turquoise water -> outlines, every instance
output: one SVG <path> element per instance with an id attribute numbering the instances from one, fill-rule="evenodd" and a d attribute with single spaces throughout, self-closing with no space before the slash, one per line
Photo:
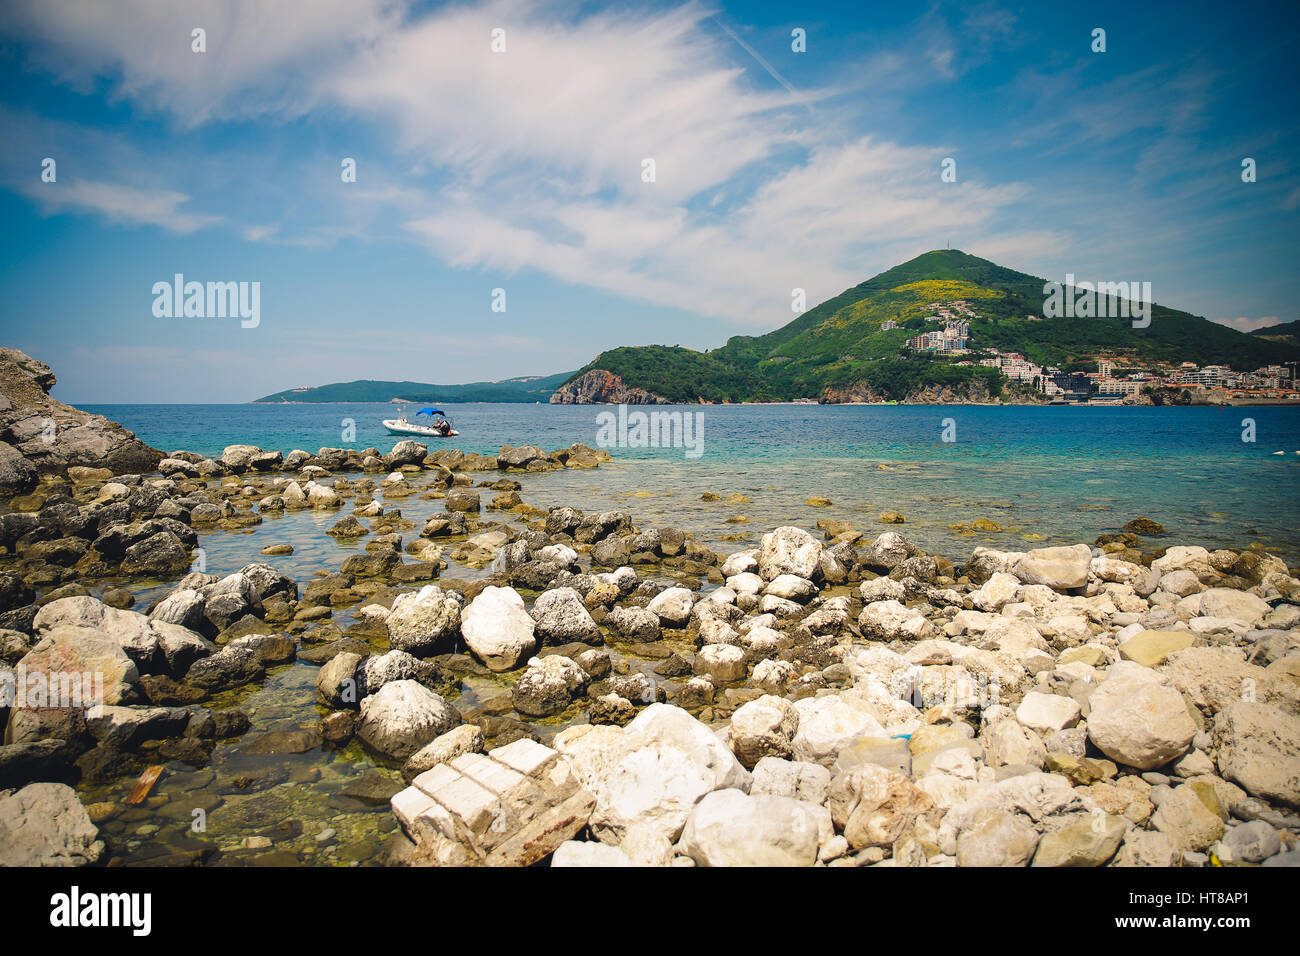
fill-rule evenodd
<path id="1" fill-rule="evenodd" d="M 902 531 L 922 545 L 956 559 L 978 544 L 1024 547 L 1025 542 L 1085 541 L 1141 515 L 1165 524 L 1171 542 L 1240 547 L 1257 540 L 1297 564 L 1300 556 L 1300 408 L 931 406 L 693 406 L 657 409 L 696 416 L 701 455 L 692 459 L 683 448 L 609 448 L 617 462 L 594 471 L 569 471 L 525 477 L 524 499 L 541 507 L 564 503 L 588 510 L 616 507 L 631 511 L 639 523 L 673 523 L 716 543 L 726 535 L 756 535 L 782 521 L 810 525 L 822 517 L 849 520 L 865 530 L 880 530 L 876 515 L 887 508 L 907 515 Z M 92 410 L 121 422 L 155 447 L 216 455 L 228 444 L 247 443 L 280 450 L 375 446 L 385 451 L 397 441 L 379 422 L 394 413 L 391 405 L 93 406 Z M 581 442 L 597 447 L 602 406 L 473 404 L 444 406 L 462 433 L 447 446 L 493 454 L 503 444 L 537 444 L 549 450 Z M 948 529 L 981 517 L 1000 523 L 1003 533 L 973 535 Z M 699 501 L 704 492 L 750 498 L 737 504 Z M 831 498 L 831 507 L 813 509 L 802 502 L 811 494 Z M 321 529 L 294 527 L 293 539 L 316 537 Z M 1243 442 L 1244 419 L 1254 420 L 1255 442 Z M 416 514 L 436 510 L 431 502 L 409 501 Z M 355 439 L 346 441 L 346 419 L 355 423 Z"/>

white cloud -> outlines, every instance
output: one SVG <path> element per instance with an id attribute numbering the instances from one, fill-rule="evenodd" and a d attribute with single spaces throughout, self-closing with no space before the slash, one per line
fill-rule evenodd
<path id="1" fill-rule="evenodd" d="M 847 138 L 837 124 L 805 108 L 843 90 L 788 91 L 770 80 L 696 2 L 654 13 L 629 9 L 595 12 L 509 0 L 447 6 L 416 15 L 396 3 L 286 0 L 272 7 L 242 2 L 184 7 L 153 0 L 126 0 L 110 15 L 97 3 L 44 6 L 23 0 L 9 19 L 36 37 L 59 75 L 72 82 L 117 71 L 117 93 L 171 113 L 183 124 L 273 110 L 280 116 L 308 109 L 337 120 L 337 103 L 381 134 L 360 157 L 358 186 L 310 194 L 326 203 L 332 219 L 297 228 L 263 207 L 240 228 L 246 241 L 310 245 L 364 233 L 377 208 L 386 209 L 437 256 L 459 267 L 507 271 L 536 270 L 568 282 L 763 329 L 789 322 L 792 288 L 802 288 L 814 304 L 907 257 L 938 246 L 1039 249 L 1045 234 L 1007 235 L 1000 217 L 1025 198 L 1023 186 L 940 182 L 939 163 L 953 148 L 900 145 L 876 136 Z M 182 232 L 213 220 L 180 212 L 186 194 L 176 189 L 138 198 L 102 191 L 79 201 L 112 216 L 140 215 Z M 930 18 L 921 44 L 947 76 L 965 67 L 952 61 L 948 30 Z M 202 23 L 208 30 L 208 54 L 189 52 L 189 29 Z M 506 30 L 506 53 L 493 53 L 489 42 L 493 28 Z M 888 52 L 862 65 L 871 74 L 890 67 Z M 655 159 L 656 182 L 642 182 L 642 160 Z M 995 33 L 1003 19 L 992 9 L 985 14 Z"/>
<path id="2" fill-rule="evenodd" d="M 184 193 L 166 190 L 148 190 L 115 183 L 86 180 L 27 185 L 22 189 L 28 196 L 39 201 L 48 211 L 79 210 L 97 213 L 112 221 L 136 225 L 155 225 L 176 233 L 187 233 L 221 222 L 221 217 L 187 212 L 180 208 L 191 199 Z"/>
<path id="3" fill-rule="evenodd" d="M 172 0 L 9 0 L 0 16 L 0 31 L 34 42 L 36 61 L 74 87 L 89 92 L 100 77 L 113 77 L 113 94 L 171 114 L 182 125 L 193 125 L 213 117 L 246 116 L 269 112 L 299 114 L 311 105 L 318 73 L 332 68 L 349 48 L 369 41 L 396 22 L 401 7 L 393 0 L 188 0 L 180 4 Z M 206 30 L 206 53 L 193 53 L 191 35 L 195 28 Z"/>
<path id="4" fill-rule="evenodd" d="M 323 80 L 324 90 L 360 114 L 386 116 L 396 124 L 401 145 L 473 187 L 500 176 L 530 184 L 544 174 L 560 194 L 578 195 L 602 189 L 675 201 L 722 182 L 747 165 L 796 140 L 798 132 L 781 115 L 800 100 L 785 92 L 755 93 L 742 81 L 743 71 L 720 54 L 726 37 L 701 25 L 709 13 L 694 3 L 659 14 L 597 13 L 569 22 L 543 8 L 510 0 L 495 0 L 479 7 L 453 6 L 391 32 Z M 492 29 L 505 29 L 506 52 L 494 53 L 489 46 Z M 657 182 L 642 183 L 642 160 L 655 159 Z"/>
<path id="5" fill-rule="evenodd" d="M 805 163 L 790 168 L 760 186 L 750 199 L 720 219 L 694 217 L 686 208 L 614 201 L 548 202 L 537 196 L 522 209 L 512 204 L 510 216 L 488 212 L 493 203 L 454 205 L 408 223 L 408 227 L 453 264 L 511 271 L 530 267 L 572 282 L 753 326 L 772 327 L 789 321 L 792 288 L 805 288 L 809 302 L 818 302 L 907 257 L 934 247 L 940 232 L 967 237 L 985 234 L 1000 210 L 1023 197 L 1019 187 L 940 183 L 939 162 L 945 151 L 905 147 L 864 139 L 841 146 L 818 146 Z M 1037 235 L 1020 243 L 1027 248 L 1042 239 Z"/>
<path id="6" fill-rule="evenodd" d="M 1256 318 L 1243 317 L 1227 318 L 1217 318 L 1212 320 L 1220 324 L 1231 327 L 1243 332 L 1249 332 L 1259 329 L 1279 324 L 1282 320 L 1277 316 L 1264 316 Z"/>

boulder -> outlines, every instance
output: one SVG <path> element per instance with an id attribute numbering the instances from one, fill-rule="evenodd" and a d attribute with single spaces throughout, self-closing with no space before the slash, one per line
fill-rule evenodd
<path id="1" fill-rule="evenodd" d="M 748 672 L 745 652 L 737 646 L 728 644 L 707 644 L 696 653 L 693 668 L 695 674 L 709 677 L 715 684 L 730 683 L 744 680 Z"/>
<path id="2" fill-rule="evenodd" d="M 585 841 L 566 841 L 559 846 L 552 855 L 550 864 L 552 868 L 595 867 L 630 867 L 636 865 L 621 848 L 597 842 Z"/>
<path id="3" fill-rule="evenodd" d="M 85 692 L 84 680 L 74 680 L 81 675 L 91 676 L 93 686 L 102 687 L 102 704 L 118 704 L 133 698 L 140 675 L 137 666 L 119 642 L 100 628 L 60 624 L 42 629 L 41 638 L 19 662 L 17 673 L 25 679 L 30 693 L 33 678 L 40 674 L 40 682 L 49 692 L 52 685 L 61 689 L 70 677 Z M 95 700 L 83 700 L 84 709 L 95 705 Z"/>
<path id="4" fill-rule="evenodd" d="M 758 560 L 758 572 L 764 579 L 771 581 L 785 574 L 790 574 L 807 579 L 812 579 L 819 569 L 819 561 L 822 551 L 822 544 L 808 532 L 796 527 L 784 526 L 762 536 Z"/>
<path id="5" fill-rule="evenodd" d="M 1181 695 L 1168 678 L 1135 662 L 1121 661 L 1111 666 L 1106 678 L 1091 695 L 1088 728 L 1089 738 L 1102 752 L 1115 761 L 1141 770 L 1151 770 L 1175 759 L 1187 751 L 1197 728 Z"/>
<path id="6" fill-rule="evenodd" d="M 105 845 L 73 789 L 65 784 L 42 782 L 29 784 L 17 790 L 0 791 L 0 860 L 7 866 L 23 867 L 38 866 L 82 866 L 96 863 L 105 852 Z"/>
<path id="7" fill-rule="evenodd" d="M 1105 865 L 1116 853 L 1126 833 L 1126 825 L 1123 818 L 1102 813 L 1095 813 L 1064 828 L 1042 835 L 1032 861 L 1034 867 L 1096 867 Z"/>
<path id="8" fill-rule="evenodd" d="M 831 785 L 829 799 L 832 818 L 854 850 L 872 846 L 889 846 L 914 827 L 916 820 L 934 809 L 934 802 L 928 793 L 920 789 L 904 774 L 875 764 L 863 763 L 837 774 Z"/>
<path id="9" fill-rule="evenodd" d="M 417 655 L 433 653 L 438 647 L 454 640 L 460 630 L 462 615 L 462 603 L 451 594 L 434 585 L 426 585 L 417 592 L 399 595 L 393 602 L 385 623 L 391 646 Z"/>
<path id="10" fill-rule="evenodd" d="M 362 660 L 362 655 L 349 651 L 341 651 L 324 664 L 318 672 L 315 685 L 317 699 L 326 706 L 332 708 L 357 706 L 362 696 L 361 690 L 358 685 L 357 672 Z"/>
<path id="11" fill-rule="evenodd" d="M 934 628 L 919 610 L 909 608 L 896 600 L 876 601 L 866 606 L 859 617 L 859 625 L 865 638 L 884 641 L 905 640 L 922 640 L 933 636 Z"/>
<path id="12" fill-rule="evenodd" d="M 1174 652 L 1191 646 L 1196 636 L 1190 631 L 1179 631 L 1143 630 L 1122 643 L 1119 648 L 1122 659 L 1133 661 L 1148 667 L 1155 667 Z"/>
<path id="13" fill-rule="evenodd" d="M 1028 865 L 1033 857 L 1039 841 L 1039 833 L 1018 815 L 992 807 L 978 811 L 971 825 L 960 833 L 956 842 L 957 865 L 963 867 L 1016 867 Z"/>
<path id="14" fill-rule="evenodd" d="M 792 742 L 798 727 L 798 713 L 790 702 L 780 697 L 766 695 L 742 705 L 733 715 L 730 730 L 731 747 L 742 765 L 752 770 L 759 761 L 766 757 L 789 758 L 792 753 Z"/>
<path id="15" fill-rule="evenodd" d="M 1192 784 L 1184 784 L 1165 794 L 1151 819 L 1153 826 L 1170 837 L 1177 848 L 1185 852 L 1199 852 L 1207 849 L 1224 834 L 1224 823 L 1218 813 L 1205 802 Z"/>
<path id="16" fill-rule="evenodd" d="M 1073 698 L 1060 695 L 1037 692 L 1027 693 L 1016 711 L 1016 717 L 1020 724 L 1042 735 L 1046 736 L 1074 725 L 1079 719 L 1081 712 L 1079 704 Z"/>
<path id="17" fill-rule="evenodd" d="M 737 789 L 722 789 L 708 794 L 695 806 L 681 836 L 680 849 L 700 866 L 717 867 L 753 866 L 758 867 L 810 866 L 816 861 L 821 823 L 826 811 L 810 803 L 785 797 L 768 795 L 751 796 Z"/>
<path id="18" fill-rule="evenodd" d="M 114 475 L 151 473 L 164 456 L 162 452 L 143 443 L 130 431 L 100 415 L 91 414 L 53 399 L 48 393 L 57 381 L 49 366 L 15 348 L 0 348 L 0 432 L 7 440 L 0 443 L 0 495 L 22 494 L 32 488 L 41 474 L 66 474 L 74 467 L 104 468 Z M 53 430 L 46 426 L 53 421 Z"/>
<path id="19" fill-rule="evenodd" d="M 581 595 L 571 587 L 562 587 L 543 592 L 534 603 L 531 614 L 535 624 L 535 634 L 541 643 L 562 644 L 577 642 L 590 643 L 599 641 L 600 630 L 588 611 Z"/>
<path id="20" fill-rule="evenodd" d="M 592 829 L 603 842 L 618 843 L 628 828 L 636 824 L 648 826 L 675 843 L 696 803 L 706 794 L 722 789 L 748 790 L 749 774 L 728 748 L 711 730 L 679 707 L 652 703 L 625 727 L 581 725 L 562 731 L 555 739 L 556 749 L 567 758 L 583 785 L 597 796 L 591 819 Z"/>
<path id="21" fill-rule="evenodd" d="M 395 759 L 405 760 L 436 738 L 450 730 L 461 722 L 460 714 L 441 697 L 413 680 L 400 680 L 385 684 L 378 692 L 362 700 L 358 736 L 376 751 Z"/>
<path id="22" fill-rule="evenodd" d="M 1091 549 L 1085 544 L 1063 547 L 1052 547 L 1032 550 L 1021 556 L 1012 569 L 1012 573 L 1024 584 L 1041 584 L 1058 591 L 1072 590 L 1086 586 L 1092 557 Z"/>
<path id="23" fill-rule="evenodd" d="M 691 591 L 682 587 L 669 587 L 658 594 L 647 604 L 647 610 L 656 615 L 663 626 L 678 628 L 685 627 L 690 618 L 694 597 Z"/>
<path id="24" fill-rule="evenodd" d="M 549 716 L 563 711 L 588 685 L 589 677 L 583 669 L 571 659 L 558 655 L 550 655 L 543 658 L 532 658 L 528 663 L 527 669 L 513 688 L 512 695 L 515 709 L 526 716 L 535 717 Z"/>
<path id="25" fill-rule="evenodd" d="M 806 698 L 796 701 L 794 705 L 799 717 L 797 730 L 792 742 L 792 754 L 795 759 L 830 766 L 841 749 L 863 737 L 888 737 L 887 733 L 873 712 L 865 705 L 851 698 L 833 695 L 819 698 Z"/>
<path id="26" fill-rule="evenodd" d="M 1239 701 L 1220 711 L 1215 717 L 1214 730 L 1219 771 L 1223 777 L 1236 783 L 1253 796 L 1300 808 L 1300 719 L 1266 703 Z"/>
<path id="27" fill-rule="evenodd" d="M 500 672 L 510 670 L 535 652 L 537 644 L 534 633 L 535 624 L 525 607 L 522 597 L 511 587 L 487 586 L 462 612 L 461 631 L 467 646 L 489 669 Z"/>

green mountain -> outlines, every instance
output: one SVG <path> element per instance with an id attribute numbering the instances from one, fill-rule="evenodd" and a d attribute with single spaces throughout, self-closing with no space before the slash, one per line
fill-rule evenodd
<path id="1" fill-rule="evenodd" d="M 1254 330 L 1248 334 L 1264 339 L 1296 345 L 1300 345 L 1300 319 Z"/>
<path id="2" fill-rule="evenodd" d="M 1131 318 L 1043 318 L 1045 281 L 954 249 L 929 252 L 880 274 L 814 307 L 783 327 L 761 336 L 735 336 L 720 348 L 705 352 L 666 346 L 625 347 L 606 351 L 570 377 L 566 386 L 594 369 L 616 374 L 627 388 L 642 388 L 671 401 L 766 401 L 816 397 L 832 392 L 868 388 L 873 395 L 899 400 L 925 389 L 947 389 L 951 394 L 998 395 L 1008 386 L 1000 373 L 987 367 L 955 364 L 972 356 L 951 358 L 907 352 L 906 341 L 922 332 L 941 329 L 945 323 L 931 320 L 934 304 L 964 300 L 977 315 L 969 319 L 969 348 L 1021 353 L 1032 362 L 1068 370 L 1092 370 L 1099 355 L 1115 359 L 1120 368 L 1151 368 L 1167 363 L 1225 364 L 1242 370 L 1300 357 L 1300 348 L 1288 343 L 1271 342 L 1156 303 L 1151 309 L 1149 327 L 1133 328 Z M 898 328 L 881 329 L 885 321 L 897 322 Z"/>
<path id="3" fill-rule="evenodd" d="M 554 375 L 522 377 L 493 382 L 480 382 L 458 385 L 442 385 L 425 383 L 364 380 L 299 389 L 290 389 L 257 399 L 256 403 L 275 403 L 286 402 L 319 403 L 347 402 L 386 403 L 397 397 L 413 403 L 506 402 L 546 402 L 558 386 L 572 376 L 569 372 Z"/>

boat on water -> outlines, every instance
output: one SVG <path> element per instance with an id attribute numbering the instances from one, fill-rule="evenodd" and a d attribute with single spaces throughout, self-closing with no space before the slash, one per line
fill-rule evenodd
<path id="1" fill-rule="evenodd" d="M 443 410 L 435 408 L 425 408 L 416 413 L 417 418 L 421 415 L 430 415 L 429 423 L 408 421 L 405 406 L 401 407 L 398 418 L 383 420 L 382 424 L 392 434 L 413 435 L 429 438 L 442 438 L 458 436 L 460 432 L 454 428 L 450 418 Z"/>

